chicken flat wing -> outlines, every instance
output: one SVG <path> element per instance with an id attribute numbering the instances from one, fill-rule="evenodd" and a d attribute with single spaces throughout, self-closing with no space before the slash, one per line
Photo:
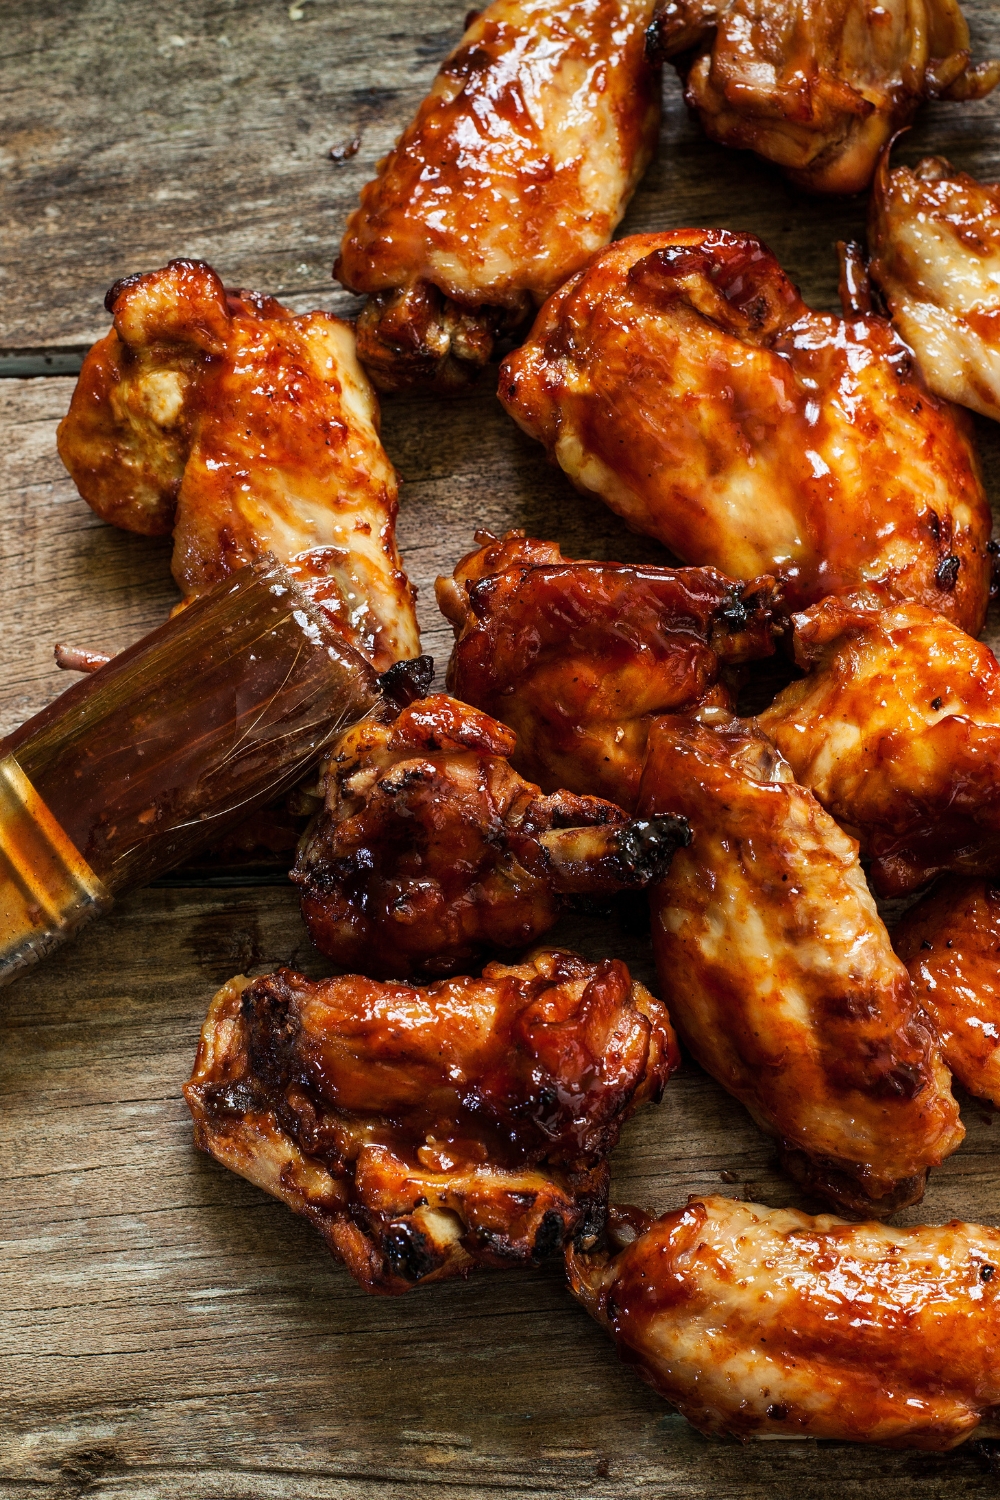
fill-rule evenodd
<path id="1" fill-rule="evenodd" d="M 275 300 L 250 293 L 227 294 L 216 273 L 203 262 L 174 260 L 165 269 L 119 282 L 107 296 L 115 328 L 89 352 L 58 438 L 60 455 L 87 504 L 111 524 L 149 535 L 174 533 L 173 575 L 188 600 L 266 551 L 284 563 L 350 642 L 381 670 L 420 651 L 413 597 L 394 540 L 398 482 L 378 437 L 378 402 L 358 362 L 350 326 L 321 311 L 295 317 Z"/>
<path id="2" fill-rule="evenodd" d="M 827 600 L 794 619 L 795 655 L 809 675 L 789 685 L 759 719 L 791 766 L 796 778 L 860 841 L 863 855 L 871 860 L 871 879 L 879 895 L 901 895 L 918 888 L 942 870 L 987 874 L 1000 869 L 1000 666 L 990 649 L 942 617 L 916 605 L 894 603 L 880 591 L 871 589 Z"/>
<path id="3" fill-rule="evenodd" d="M 907 972 L 894 953 L 862 874 L 855 845 L 808 792 L 793 782 L 790 768 L 760 730 L 739 720 L 713 730 L 688 717 L 659 719 L 651 730 L 639 806 L 648 817 L 667 804 L 689 820 L 694 834 L 690 847 L 677 852 L 668 876 L 651 889 L 652 929 L 657 968 L 679 1032 L 700 1064 L 745 1105 L 761 1127 L 777 1137 L 786 1166 L 807 1188 L 853 1214 L 883 1216 L 921 1197 L 928 1169 L 956 1149 L 964 1134 L 937 1043 L 914 998 Z"/>
<path id="4" fill-rule="evenodd" d="M 944 1451 L 965 1440 L 1000 1401 L 1000 1231 L 955 1221 L 940 1227 L 897 1229 L 708 1196 L 654 1220 L 636 1210 L 610 1210 L 612 1239 L 631 1239 L 616 1255 L 568 1251 L 571 1290 L 616 1341 L 623 1358 L 702 1433 L 747 1438 L 814 1438 L 847 1440 Z"/>
<path id="5" fill-rule="evenodd" d="M 674 849 L 690 836 L 687 826 L 670 816 L 649 820 L 631 819 L 611 802 L 561 791 L 547 797 L 512 770 L 508 759 L 516 744 L 514 732 L 479 711 L 440 694 L 416 702 L 390 724 L 363 724 L 344 735 L 325 768 L 326 805 L 303 844 L 292 877 L 302 888 L 302 911 L 314 943 L 340 965 L 382 977 L 443 975 L 468 967 L 488 949 L 521 949 L 538 940 L 558 918 L 568 896 L 606 898 L 615 891 L 642 889 L 668 868 Z"/>
<path id="6" fill-rule="evenodd" d="M 796 184 L 817 193 L 849 194 L 863 191 L 871 181 L 880 150 L 900 127 L 910 123 L 924 99 L 974 100 L 986 96 L 1000 80 L 1000 63 L 970 64 L 970 32 L 956 0 L 764 0 L 669 0 L 658 7 L 648 38 L 653 59 L 674 58 L 684 81 L 687 104 L 698 113 L 707 136 L 723 144 L 752 151 L 782 167 Z"/>
<path id="7" fill-rule="evenodd" d="M 334 273 L 346 288 L 370 298 L 358 324 L 360 356 L 380 389 L 392 390 L 427 381 L 446 391 L 466 384 L 490 358 L 497 335 L 514 328 L 610 238 L 656 146 L 660 106 L 659 70 L 645 56 L 644 39 L 654 0 L 496 0 L 474 16 L 458 48 L 448 57 L 414 120 L 362 193 L 361 205 L 350 218 Z"/>
<path id="8" fill-rule="evenodd" d="M 500 542 L 483 533 L 479 550 L 460 560 L 452 579 L 438 579 L 438 601 L 459 637 L 449 664 L 448 685 L 455 694 L 500 718 L 518 733 L 514 764 L 545 787 L 599 793 L 630 809 L 635 806 L 649 725 L 656 715 L 730 700 L 720 680 L 721 669 L 773 652 L 771 624 L 775 587 L 771 578 L 740 586 L 711 569 L 679 569 L 566 560 L 556 545 L 511 532 Z"/>
<path id="9" fill-rule="evenodd" d="M 596 493 L 634 529 L 657 537 L 682 559 L 744 580 L 771 573 L 783 583 L 787 607 L 798 610 L 832 593 L 878 579 L 977 634 L 985 615 L 989 587 L 991 518 L 966 417 L 927 392 L 907 350 L 886 319 L 858 313 L 844 318 L 808 309 L 771 254 L 751 235 L 699 229 L 635 236 L 609 246 L 545 305 L 526 344 L 503 362 L 499 398 L 524 430 L 541 441 L 579 488 Z"/>
<path id="10" fill-rule="evenodd" d="M 952 880 L 919 902 L 905 915 L 893 933 L 894 947 L 909 969 L 915 995 L 933 1021 L 947 1066 L 966 1089 L 1000 1107 L 1000 888 L 985 880 Z"/>
<path id="11" fill-rule="evenodd" d="M 913 168 L 902 166 L 890 171 L 887 149 L 876 176 L 870 215 L 871 273 L 880 286 L 897 330 L 914 351 L 928 385 L 936 394 L 1000 421 L 1000 184 L 984 184 L 939 158 L 926 158 Z"/>
<path id="12" fill-rule="evenodd" d="M 422 989 L 383 984 L 355 975 L 314 982 L 285 969 L 258 979 L 236 978 L 215 996 L 204 1025 L 192 1077 L 185 1089 L 199 1147 L 309 1220 L 361 1284 L 372 1292 L 403 1292 L 418 1282 L 468 1273 L 472 1267 L 529 1264 L 558 1251 L 570 1234 L 593 1238 L 603 1223 L 607 1178 L 605 1160 L 631 1110 L 660 1092 L 679 1058 L 665 1009 L 615 960 L 592 965 L 572 954 L 547 951 L 518 966 L 489 965 L 481 978 L 452 979 Z"/>

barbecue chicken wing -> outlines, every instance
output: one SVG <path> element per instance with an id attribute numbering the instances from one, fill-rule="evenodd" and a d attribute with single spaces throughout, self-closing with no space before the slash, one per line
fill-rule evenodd
<path id="1" fill-rule="evenodd" d="M 568 895 L 603 897 L 624 889 L 641 889 L 667 869 L 674 849 L 689 837 L 689 829 L 678 819 L 631 820 L 611 802 L 561 791 L 546 797 L 509 767 L 516 740 L 512 731 L 483 713 L 442 695 L 426 698 L 409 707 L 391 724 L 361 724 L 340 739 L 325 769 L 326 807 L 303 843 L 292 877 L 302 888 L 302 911 L 315 944 L 338 964 L 382 977 L 443 975 L 468 967 L 488 949 L 522 949 L 540 938 L 557 919 Z"/>
<path id="2" fill-rule="evenodd" d="M 413 597 L 394 541 L 398 481 L 378 439 L 378 401 L 358 363 L 350 326 L 321 311 L 295 317 L 275 300 L 250 292 L 227 293 L 215 272 L 203 262 L 175 260 L 162 270 L 120 281 L 107 296 L 115 328 L 89 352 L 58 438 L 60 455 L 87 504 L 104 520 L 141 534 L 174 534 L 173 575 L 188 600 L 266 551 L 285 564 L 341 631 L 380 670 L 420 652 Z"/>
<path id="3" fill-rule="evenodd" d="M 808 309 L 769 251 L 750 235 L 698 229 L 637 236 L 615 243 L 547 302 L 527 343 L 502 365 L 499 397 L 527 433 L 539 439 L 579 488 L 599 494 L 632 528 L 657 537 L 688 563 L 717 567 L 734 579 L 777 575 L 790 610 L 876 578 L 977 633 L 984 619 L 989 587 L 991 520 L 966 417 L 926 392 L 906 347 L 883 318 L 858 313 L 844 318 Z"/>
<path id="4" fill-rule="evenodd" d="M 789 767 L 759 729 L 738 720 L 714 729 L 681 717 L 659 719 L 651 730 L 639 806 L 650 817 L 667 804 L 690 820 L 694 838 L 651 892 L 652 932 L 658 972 L 680 1035 L 702 1066 L 746 1106 L 760 1126 L 777 1137 L 786 1167 L 810 1190 L 854 1214 L 883 1216 L 921 1197 L 928 1171 L 957 1147 L 964 1133 L 935 1039 L 913 996 L 908 974 L 893 950 L 859 866 L 857 848 L 807 790 L 795 784 Z"/>
<path id="5" fill-rule="evenodd" d="M 497 335 L 511 331 L 610 238 L 656 146 L 660 105 L 660 72 L 645 57 L 644 38 L 654 0 L 496 0 L 473 18 L 458 48 L 448 57 L 414 120 L 362 193 L 361 204 L 350 219 L 334 274 L 347 288 L 370 298 L 357 324 L 360 356 L 380 389 L 392 390 L 427 381 L 446 391 L 465 385 L 490 358 Z"/>
<path id="6" fill-rule="evenodd" d="M 710 138 L 726 145 L 751 150 L 782 167 L 797 185 L 817 193 L 849 194 L 863 191 L 871 181 L 880 150 L 900 127 L 910 123 L 924 99 L 972 100 L 984 97 L 1000 80 L 1000 63 L 970 64 L 970 32 L 955 0 L 669 0 L 658 7 L 648 38 L 653 60 L 674 59 L 685 83 L 685 98 Z"/>
<path id="7" fill-rule="evenodd" d="M 1000 1231 L 955 1221 L 944 1226 L 897 1229 L 708 1196 L 655 1219 L 637 1210 L 610 1210 L 611 1238 L 625 1246 L 616 1254 L 568 1251 L 571 1289 L 584 1306 L 616 1341 L 623 1358 L 701 1432 L 740 1438 L 819 1438 L 945 1451 L 966 1439 L 1000 1401 Z"/>
<path id="8" fill-rule="evenodd" d="M 418 1282 L 465 1274 L 475 1265 L 502 1267 L 530 1263 L 556 1252 L 571 1234 L 593 1237 L 602 1225 L 607 1186 L 606 1158 L 631 1110 L 660 1091 L 679 1058 L 665 1009 L 614 960 L 595 964 L 551 950 L 517 966 L 489 965 L 482 977 L 447 980 L 423 989 L 382 984 L 356 975 L 314 982 L 285 969 L 255 980 L 235 978 L 215 996 L 204 1024 L 193 1074 L 185 1088 L 198 1146 L 308 1219 L 362 1285 L 373 1292 L 403 1292 Z"/>
<path id="9" fill-rule="evenodd" d="M 826 600 L 793 620 L 796 659 L 809 675 L 789 685 L 760 717 L 760 724 L 790 763 L 795 776 L 861 844 L 862 854 L 871 861 L 871 880 L 879 894 L 890 897 L 916 889 L 941 870 L 986 874 L 1000 869 L 1000 666 L 990 649 L 938 615 L 916 605 L 895 603 L 877 589 Z"/>
<path id="10" fill-rule="evenodd" d="M 870 215 L 871 273 L 881 288 L 897 330 L 914 351 L 929 387 L 938 395 L 1000 420 L 1000 184 L 983 184 L 939 158 L 927 158 L 913 168 L 903 166 L 890 171 L 887 150 L 876 175 Z"/>
<path id="11" fill-rule="evenodd" d="M 1000 1107 L 1000 888 L 985 880 L 951 880 L 908 911 L 892 935 L 896 951 L 908 967 L 915 995 L 934 1023 L 947 1066 L 966 1089 Z"/>
<path id="12" fill-rule="evenodd" d="M 679 569 L 566 560 L 556 545 L 511 532 L 501 542 L 481 533 L 481 547 L 461 560 L 452 579 L 438 579 L 438 601 L 459 637 L 449 664 L 448 685 L 457 696 L 497 715 L 518 733 L 514 764 L 545 787 L 599 793 L 630 809 L 635 806 L 649 726 L 654 717 L 710 702 L 729 703 L 720 670 L 773 652 L 771 621 L 775 586 L 770 578 L 740 586 L 711 569 Z"/>

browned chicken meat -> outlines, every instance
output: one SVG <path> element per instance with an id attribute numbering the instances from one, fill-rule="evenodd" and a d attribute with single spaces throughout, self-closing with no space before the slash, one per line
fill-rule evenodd
<path id="1" fill-rule="evenodd" d="M 380 389 L 393 390 L 424 381 L 447 391 L 463 385 L 489 360 L 497 336 L 520 325 L 549 294 L 609 240 L 654 150 L 660 113 L 660 71 L 647 60 L 643 43 L 654 0 L 496 0 L 472 18 L 459 46 L 446 60 L 416 117 L 365 189 L 347 228 L 334 273 L 346 288 L 370 298 L 357 324 L 360 356 Z"/>
<path id="2" fill-rule="evenodd" d="M 770 252 L 751 235 L 699 229 L 636 236 L 613 244 L 546 303 L 527 343 L 502 365 L 499 397 L 524 430 L 540 440 L 579 488 L 599 494 L 633 529 L 655 536 L 688 563 L 717 567 L 733 578 L 778 577 L 791 610 L 876 579 L 977 633 L 984 619 L 989 589 L 991 517 L 965 416 L 928 393 L 906 348 L 886 319 L 858 312 L 845 317 L 809 310 Z"/>
<path id="3" fill-rule="evenodd" d="M 1000 62 L 971 65 L 969 29 L 956 0 L 728 0 L 669 0 L 658 7 L 649 36 L 649 52 L 656 61 L 673 57 L 684 80 L 687 105 L 697 112 L 708 136 L 722 144 L 753 151 L 782 167 L 796 184 L 814 192 L 848 194 L 863 191 L 871 180 L 880 150 L 899 128 L 910 123 L 924 99 L 974 100 L 986 96 L 1000 80 Z"/>
<path id="4" fill-rule="evenodd" d="M 655 1219 L 637 1210 L 611 1210 L 609 1221 L 617 1254 L 568 1251 L 571 1290 L 615 1340 L 624 1360 L 704 1434 L 751 1438 L 810 1438 L 846 1440 L 945 1451 L 969 1437 L 1000 1402 L 1000 1231 L 955 1221 L 944 1226 L 897 1229 L 708 1196 Z"/>
<path id="5" fill-rule="evenodd" d="M 740 720 L 711 729 L 691 717 L 658 719 L 650 734 L 639 807 L 650 817 L 667 804 L 691 821 L 692 845 L 676 854 L 669 875 L 651 890 L 652 930 L 658 973 L 681 1038 L 706 1070 L 744 1103 L 759 1125 L 777 1137 L 785 1166 L 810 1190 L 855 1215 L 881 1217 L 921 1198 L 928 1170 L 956 1149 L 964 1134 L 936 1040 L 912 993 L 908 972 L 894 953 L 861 871 L 856 847 L 808 791 L 794 783 L 791 770 L 762 732 Z"/>
<path id="6" fill-rule="evenodd" d="M 759 719 L 791 766 L 795 776 L 860 841 L 863 855 L 871 861 L 871 880 L 881 896 L 899 895 L 920 887 L 941 870 L 986 874 L 1000 869 L 1000 668 L 991 650 L 945 619 L 917 605 L 895 603 L 879 590 L 870 589 L 823 602 L 794 619 L 794 654 L 809 675 L 789 685 Z"/>
<path id="7" fill-rule="evenodd" d="M 420 652 L 413 595 L 394 542 L 398 481 L 378 438 L 378 402 L 358 362 L 351 327 L 322 311 L 295 317 L 275 300 L 249 292 L 227 293 L 216 273 L 204 262 L 175 260 L 162 270 L 120 281 L 107 296 L 115 327 L 90 350 L 58 437 L 60 455 L 85 500 L 105 521 L 146 535 L 174 534 L 173 574 L 186 599 L 199 596 L 230 572 L 267 551 L 285 565 L 338 628 L 380 670 Z"/>
<path id="8" fill-rule="evenodd" d="M 521 949 L 538 940 L 556 921 L 568 896 L 604 898 L 624 889 L 640 890 L 666 871 L 675 848 L 690 836 L 685 823 L 668 815 L 649 820 L 631 819 L 612 803 L 563 791 L 547 796 L 512 770 L 509 761 L 517 739 L 511 729 L 473 708 L 440 694 L 416 702 L 390 724 L 361 724 L 340 740 L 325 768 L 326 806 L 302 844 L 292 877 L 302 888 L 302 911 L 315 944 L 338 964 L 381 977 L 444 975 L 469 967 L 489 949 Z"/>
<path id="9" fill-rule="evenodd" d="M 934 1023 L 948 1068 L 966 1089 L 1000 1107 L 1000 886 L 980 880 L 951 880 L 909 910 L 893 933 L 894 947 L 909 969 L 915 995 Z"/>
<path id="10" fill-rule="evenodd" d="M 626 1117 L 641 1102 L 658 1096 L 679 1058 L 666 1011 L 617 961 L 590 964 L 572 954 L 548 950 L 517 966 L 489 965 L 481 978 L 457 978 L 420 989 L 351 976 L 314 982 L 285 969 L 255 980 L 234 978 L 214 998 L 202 1031 L 194 1072 L 185 1088 L 198 1146 L 308 1219 L 366 1290 L 393 1293 L 482 1266 L 527 1265 L 558 1251 L 571 1234 L 592 1242 L 602 1225 L 607 1186 L 606 1158 Z"/>
<path id="11" fill-rule="evenodd" d="M 1000 184 L 984 184 L 939 158 L 926 158 L 913 168 L 902 166 L 890 171 L 887 149 L 876 176 L 870 216 L 871 273 L 881 288 L 897 329 L 915 353 L 926 381 L 934 393 L 1000 420 Z"/>
<path id="12" fill-rule="evenodd" d="M 438 601 L 459 636 L 449 665 L 448 684 L 455 695 L 496 715 L 515 730 L 519 740 L 513 764 L 544 787 L 598 793 L 630 809 L 635 806 L 649 725 L 656 715 L 730 700 L 719 672 L 773 652 L 771 625 L 775 588 L 771 578 L 740 586 L 711 569 L 681 569 L 566 560 L 557 545 L 511 532 L 501 542 L 482 533 L 480 548 L 461 560 L 452 579 L 438 579 Z"/>

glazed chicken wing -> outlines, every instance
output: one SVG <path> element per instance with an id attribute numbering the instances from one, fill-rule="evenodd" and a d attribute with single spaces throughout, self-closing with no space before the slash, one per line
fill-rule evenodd
<path id="1" fill-rule="evenodd" d="M 1000 80 L 1000 62 L 970 66 L 969 31 L 956 0 L 716 0 L 669 0 L 658 7 L 648 38 L 653 59 L 674 58 L 685 82 L 686 103 L 697 113 L 708 136 L 722 144 L 751 150 L 784 168 L 795 184 L 815 192 L 849 194 L 863 191 L 871 180 L 880 150 L 899 128 L 910 122 L 925 99 L 973 100 L 986 96 Z"/>
<path id="2" fill-rule="evenodd" d="M 619 240 L 545 304 L 527 343 L 501 366 L 500 400 L 525 431 L 540 440 L 579 488 L 596 493 L 634 529 L 655 536 L 688 563 L 717 567 L 733 578 L 779 577 L 790 610 L 870 580 L 885 580 L 902 596 L 936 609 L 976 634 L 984 619 L 989 587 L 991 518 L 965 416 L 926 392 L 907 349 L 885 319 L 859 313 L 843 318 L 809 309 L 770 253 L 753 236 L 718 230 L 679 230 Z"/>
<path id="3" fill-rule="evenodd" d="M 1000 1107 L 1000 887 L 985 880 L 952 880 L 923 899 L 907 912 L 893 933 L 894 947 L 908 968 L 916 997 L 934 1022 L 947 1066 L 966 1089 Z"/>
<path id="4" fill-rule="evenodd" d="M 314 943 L 338 964 L 379 976 L 436 976 L 467 968 L 488 949 L 521 949 L 540 938 L 556 921 L 568 896 L 602 897 L 626 889 L 640 890 L 667 869 L 674 849 L 690 836 L 683 821 L 667 816 L 648 821 L 631 819 L 611 802 L 561 791 L 546 797 L 508 764 L 517 739 L 510 729 L 475 709 L 440 694 L 416 702 L 390 724 L 363 724 L 348 732 L 337 745 L 325 769 L 326 805 L 301 847 L 292 877 L 302 888 L 302 911 Z"/>
<path id="5" fill-rule="evenodd" d="M 420 652 L 413 598 L 395 544 L 397 477 L 379 441 L 377 400 L 358 362 L 350 326 L 321 311 L 295 317 L 274 300 L 248 292 L 228 295 L 215 272 L 203 262 L 173 260 L 165 269 L 119 282 L 107 296 L 115 328 L 89 352 L 57 440 L 61 457 L 90 508 L 112 524 L 148 535 L 174 533 L 173 574 L 186 599 L 199 596 L 226 575 L 266 551 L 284 563 L 350 642 L 381 670 Z"/>
<path id="6" fill-rule="evenodd" d="M 496 0 L 472 18 L 459 47 L 448 57 L 414 120 L 362 193 L 361 205 L 350 218 L 334 273 L 346 288 L 370 298 L 358 322 L 359 353 L 377 386 L 387 391 L 426 381 L 446 391 L 466 384 L 489 359 L 497 336 L 518 326 L 556 288 L 610 238 L 656 146 L 660 105 L 659 70 L 645 57 L 644 38 L 654 0 Z"/>
<path id="7" fill-rule="evenodd" d="M 691 821 L 693 842 L 675 856 L 670 872 L 651 892 L 652 930 L 658 973 L 681 1038 L 708 1072 L 744 1103 L 759 1125 L 777 1137 L 786 1166 L 807 1188 L 853 1214 L 883 1216 L 921 1197 L 928 1169 L 956 1149 L 964 1134 L 937 1043 L 913 995 L 907 971 L 893 952 L 858 862 L 857 848 L 807 790 L 795 784 L 788 766 L 761 731 L 737 719 L 713 730 L 690 718 L 660 718 L 651 730 L 639 806 L 650 817 L 667 804 Z"/>
<path id="8" fill-rule="evenodd" d="M 1000 868 L 1000 666 L 990 649 L 942 617 L 916 605 L 892 602 L 880 591 L 871 589 L 825 601 L 794 619 L 795 659 L 809 674 L 788 686 L 759 720 L 790 764 L 795 776 L 860 841 L 863 855 L 871 860 L 871 880 L 879 894 L 892 897 L 918 888 L 941 870 L 988 874 Z"/>
<path id="9" fill-rule="evenodd" d="M 702 1433 L 740 1438 L 811 1438 L 849 1440 L 936 1451 L 950 1449 L 971 1435 L 1000 1401 L 1000 1231 L 955 1221 L 944 1226 L 895 1229 L 875 1223 L 861 1224 L 709 1196 L 654 1220 L 636 1210 L 610 1210 L 612 1238 L 626 1245 L 616 1254 L 568 1251 L 571 1288 L 587 1310 L 615 1339 L 623 1358 Z"/>
<path id="10" fill-rule="evenodd" d="M 902 166 L 890 171 L 887 150 L 876 175 L 870 217 L 871 273 L 881 288 L 897 330 L 914 351 L 929 387 L 938 395 L 1000 420 L 1000 184 L 984 184 L 939 158 L 927 158 L 913 168 Z"/>
<path id="11" fill-rule="evenodd" d="M 659 1094 L 679 1058 L 665 1009 L 616 960 L 593 964 L 567 953 L 548 951 L 518 966 L 489 965 L 481 978 L 452 979 L 421 989 L 379 983 L 356 975 L 314 982 L 285 969 L 255 980 L 235 978 L 215 996 L 203 1028 L 192 1078 L 183 1091 L 194 1119 L 198 1146 L 308 1219 L 362 1285 L 373 1292 L 403 1292 L 418 1282 L 464 1274 L 477 1265 L 501 1267 L 531 1263 L 557 1251 L 571 1234 L 592 1238 L 601 1229 L 607 1186 L 606 1159 L 627 1116 L 640 1103 Z"/>
<path id="12" fill-rule="evenodd" d="M 460 560 L 453 579 L 438 579 L 438 601 L 459 636 L 449 666 L 448 685 L 456 695 L 498 716 L 518 733 L 515 764 L 544 787 L 599 793 L 628 808 L 635 806 L 649 725 L 657 714 L 676 712 L 708 702 L 729 703 L 720 670 L 773 652 L 771 617 L 775 588 L 771 578 L 740 586 L 711 569 L 679 569 L 566 560 L 557 546 L 512 532 L 500 542 L 483 533 L 479 550 Z"/>

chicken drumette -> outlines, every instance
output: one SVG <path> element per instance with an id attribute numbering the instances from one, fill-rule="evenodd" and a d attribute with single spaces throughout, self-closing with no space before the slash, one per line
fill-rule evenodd
<path id="1" fill-rule="evenodd" d="M 628 1362 L 702 1433 L 737 1437 L 838 1439 L 946 1451 L 967 1438 L 1000 1402 L 1000 1230 L 959 1223 L 898 1230 L 874 1223 L 857 1224 L 710 1196 L 655 1219 L 637 1210 L 610 1210 L 611 1240 L 623 1246 L 617 1254 L 568 1251 L 571 1290 L 612 1337 Z"/>
<path id="2" fill-rule="evenodd" d="M 986 874 L 1000 869 L 1000 666 L 991 650 L 942 617 L 916 605 L 895 603 L 879 589 L 828 599 L 794 619 L 795 656 L 809 675 L 789 685 L 760 717 L 760 723 L 789 762 L 796 777 L 859 840 L 879 895 L 898 895 L 916 889 L 941 870 Z"/>
<path id="3" fill-rule="evenodd" d="M 526 1265 L 558 1251 L 571 1234 L 592 1242 L 602 1226 L 607 1187 L 606 1158 L 631 1110 L 660 1092 L 679 1058 L 666 1011 L 616 960 L 590 964 L 572 954 L 548 950 L 517 966 L 490 965 L 481 978 L 452 979 L 422 989 L 382 984 L 356 975 L 314 982 L 285 969 L 258 979 L 235 978 L 216 995 L 204 1025 L 192 1078 L 185 1088 L 198 1146 L 308 1219 L 360 1283 L 370 1291 L 403 1292 L 419 1281 L 466 1274 L 472 1267 Z"/>
<path id="4" fill-rule="evenodd" d="M 107 300 L 115 328 L 89 352 L 58 438 L 60 455 L 85 500 L 105 521 L 146 535 L 174 534 L 173 574 L 186 599 L 197 597 L 229 573 L 266 551 L 284 563 L 347 639 L 381 670 L 420 651 L 414 601 L 394 540 L 398 482 L 379 440 L 377 399 L 357 360 L 350 326 L 321 311 L 296 317 L 274 300 L 251 292 L 227 293 L 216 273 L 202 261 L 175 260 L 162 270 L 128 278 L 111 289 Z"/>
<path id="5" fill-rule="evenodd" d="M 1000 184 L 984 184 L 939 158 L 927 158 L 913 168 L 902 166 L 890 171 L 887 149 L 876 176 L 870 215 L 871 272 L 882 290 L 897 329 L 916 354 L 927 383 L 936 394 L 1000 420 Z"/>
<path id="6" fill-rule="evenodd" d="M 844 317 L 809 310 L 770 252 L 751 235 L 699 229 L 635 236 L 611 245 L 547 302 L 527 343 L 502 365 L 499 397 L 520 426 L 543 443 L 579 488 L 599 494 L 633 529 L 656 536 L 687 562 L 718 567 L 734 579 L 776 574 L 789 608 L 802 608 L 830 594 L 876 579 L 977 633 L 984 619 L 989 589 L 991 520 L 965 415 L 928 393 L 910 355 L 886 319 L 856 311 Z"/>
<path id="7" fill-rule="evenodd" d="M 775 588 L 771 578 L 740 586 L 711 569 L 680 569 L 566 560 L 556 545 L 510 533 L 501 542 L 484 535 L 480 548 L 461 560 L 452 579 L 438 579 L 438 601 L 459 636 L 449 665 L 448 682 L 454 694 L 497 716 L 517 731 L 518 743 L 514 764 L 546 788 L 562 787 L 606 796 L 625 807 L 634 808 L 650 722 L 657 715 L 730 700 L 719 676 L 723 669 L 773 652 L 771 625 Z"/>
<path id="8" fill-rule="evenodd" d="M 676 854 L 669 875 L 650 891 L 657 968 L 681 1037 L 708 1072 L 745 1104 L 759 1125 L 777 1137 L 786 1166 L 807 1188 L 854 1214 L 883 1216 L 921 1197 L 928 1171 L 957 1147 L 964 1134 L 935 1038 L 914 998 L 906 969 L 893 952 L 858 862 L 857 848 L 809 792 L 794 783 L 791 770 L 764 734 L 742 720 L 709 729 L 691 716 L 657 719 L 650 733 L 639 806 L 647 816 L 668 805 L 691 821 L 692 844 Z"/>
<path id="9" fill-rule="evenodd" d="M 751 0 L 669 0 L 658 7 L 649 35 L 649 52 L 656 61 L 673 58 L 685 82 L 685 98 L 712 140 L 750 150 L 784 168 L 795 183 L 814 192 L 848 194 L 863 191 L 871 180 L 880 150 L 897 130 L 910 122 L 924 99 L 972 100 L 984 97 L 1000 80 L 1000 62 L 971 66 L 969 30 L 956 0 Z"/>
<path id="10" fill-rule="evenodd" d="M 667 869 L 674 849 L 690 836 L 685 823 L 668 815 L 648 821 L 632 819 L 610 802 L 562 791 L 546 796 L 510 768 L 516 737 L 505 725 L 454 699 L 438 695 L 418 700 L 390 724 L 366 723 L 345 734 L 325 767 L 326 807 L 303 842 L 292 878 L 302 886 L 302 912 L 316 945 L 339 964 L 380 976 L 437 976 L 468 967 L 488 949 L 522 949 L 539 938 L 556 922 L 567 896 L 606 898 L 615 891 L 641 889 Z"/>
<path id="11" fill-rule="evenodd" d="M 933 1020 L 948 1068 L 966 1089 L 1000 1107 L 1000 886 L 984 880 L 951 880 L 908 911 L 893 933 L 894 948 L 907 965 L 916 997 Z"/>
<path id="12" fill-rule="evenodd" d="M 446 391 L 465 384 L 490 357 L 497 335 L 516 327 L 596 250 L 608 242 L 655 148 L 660 110 L 659 70 L 645 56 L 644 39 L 654 0 L 496 0 L 472 18 L 459 46 L 445 62 L 415 119 L 383 162 L 348 225 L 334 273 L 346 287 L 370 298 L 357 324 L 360 355 L 379 388 L 392 390 L 428 380 Z"/>

